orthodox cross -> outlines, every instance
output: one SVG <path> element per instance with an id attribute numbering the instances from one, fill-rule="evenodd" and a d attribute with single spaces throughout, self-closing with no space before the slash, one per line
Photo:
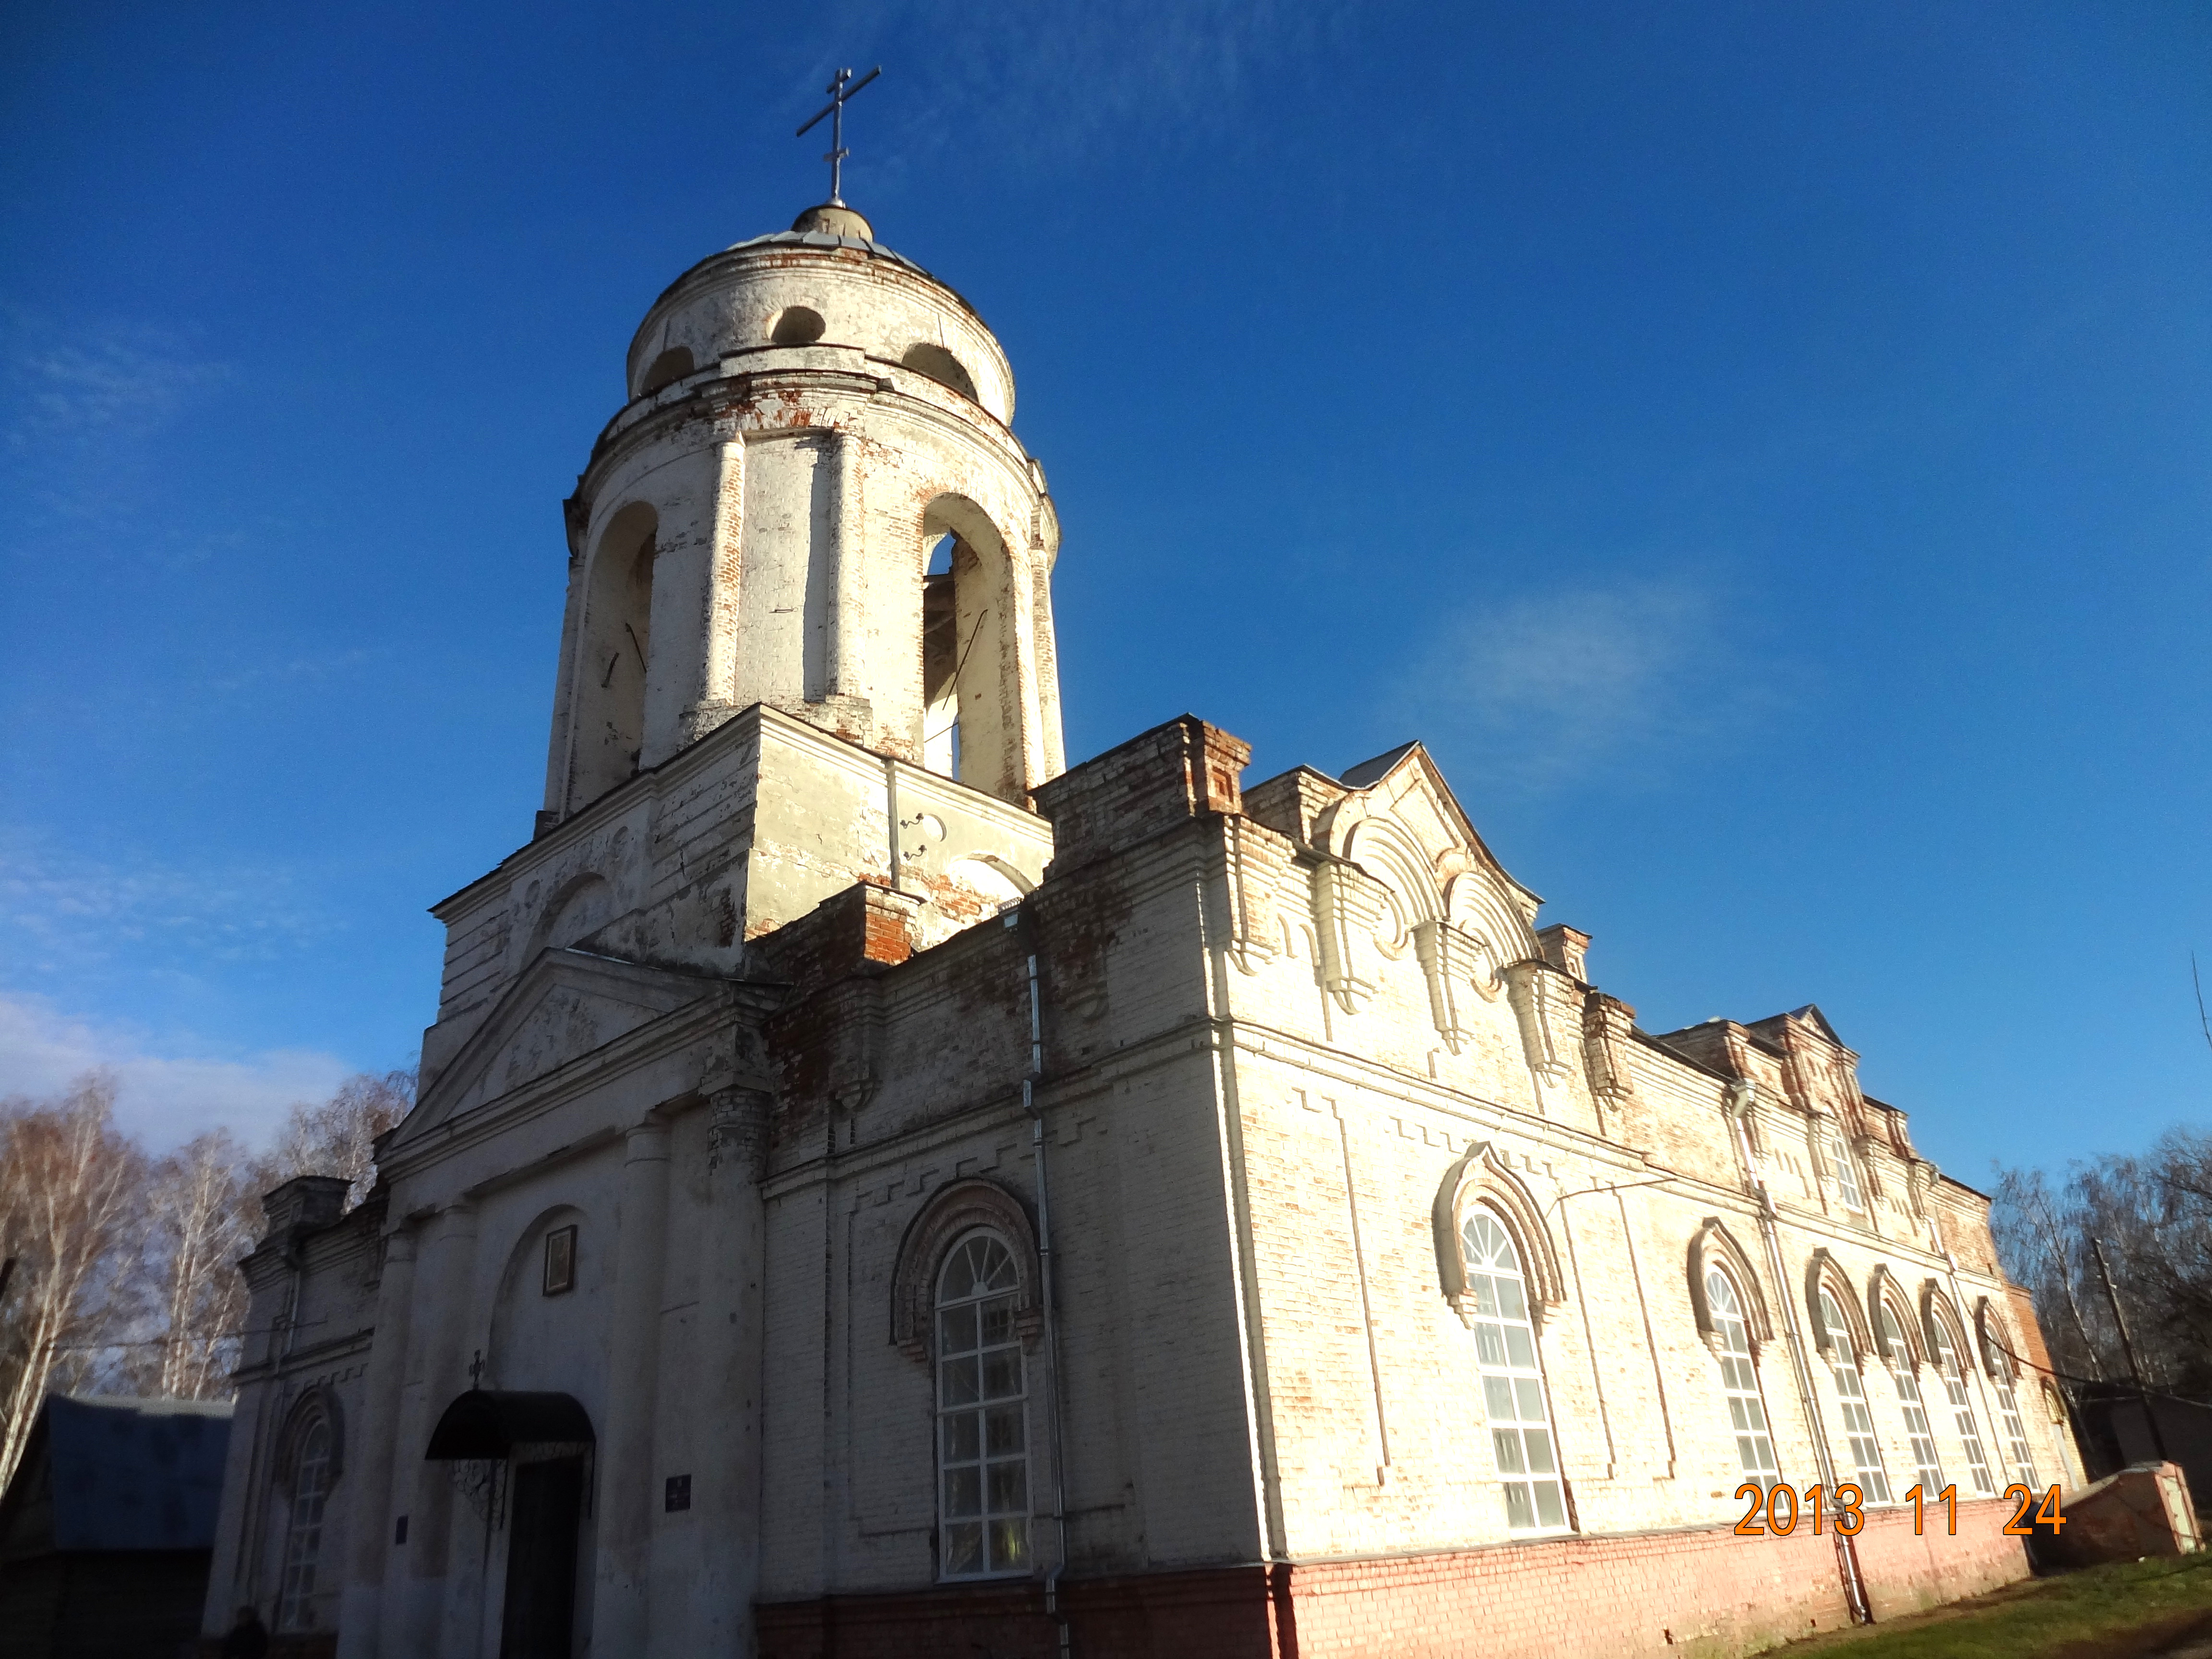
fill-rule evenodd
<path id="1" fill-rule="evenodd" d="M 842 142 L 842 119 L 844 103 L 882 73 L 879 64 L 854 82 L 850 68 L 841 68 L 826 90 L 832 101 L 798 129 L 795 136 L 803 136 L 827 116 L 833 120 L 832 149 L 823 157 L 831 165 L 831 189 L 829 204 L 842 207 L 842 161 L 850 154 Z"/>
<path id="2" fill-rule="evenodd" d="M 484 1366 L 481 1350 L 476 1350 L 472 1362 L 469 1368 L 472 1389 L 480 1389 L 481 1377 Z"/>

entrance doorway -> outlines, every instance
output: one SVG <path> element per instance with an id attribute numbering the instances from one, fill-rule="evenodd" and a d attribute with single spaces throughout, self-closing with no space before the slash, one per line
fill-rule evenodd
<path id="1" fill-rule="evenodd" d="M 521 1462 L 514 1468 L 501 1659 L 571 1659 L 578 1536 L 583 1495 L 583 1460 L 580 1455 Z"/>

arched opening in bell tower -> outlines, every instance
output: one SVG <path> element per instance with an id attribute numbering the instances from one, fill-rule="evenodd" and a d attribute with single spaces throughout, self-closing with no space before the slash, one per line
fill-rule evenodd
<path id="1" fill-rule="evenodd" d="M 578 690 L 572 750 L 570 811 L 579 809 L 635 775 L 643 744 L 646 696 L 650 656 L 651 598 L 657 543 L 657 514 L 650 504 L 633 501 L 616 513 L 601 534 L 589 570 L 579 659 L 574 666 Z"/>
<path id="2" fill-rule="evenodd" d="M 987 514 L 966 497 L 947 495 L 931 502 L 923 521 L 922 673 L 923 688 L 922 761 L 928 769 L 1017 804 L 1026 804 L 1020 767 L 1020 701 L 1012 649 L 1011 562 L 1005 544 Z"/>

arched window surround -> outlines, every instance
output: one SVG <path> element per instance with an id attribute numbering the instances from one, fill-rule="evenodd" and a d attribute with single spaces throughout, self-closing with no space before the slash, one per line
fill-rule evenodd
<path id="1" fill-rule="evenodd" d="M 1912 1316 L 1911 1302 L 1901 1285 L 1886 1264 L 1877 1264 L 1869 1275 L 1866 1300 L 1871 1325 L 1878 1328 L 1879 1322 L 1874 1319 L 1875 1312 L 1886 1303 L 1907 1351 L 1911 1367 L 1916 1372 L 1928 1363 L 1928 1352 L 1920 1322 Z M 1887 1364 L 1891 1357 L 1877 1343 L 1877 1351 Z"/>
<path id="2" fill-rule="evenodd" d="M 1762 1282 L 1747 1254 L 1718 1217 L 1707 1217 L 1691 1238 L 1687 1255 L 1689 1291 L 1696 1327 L 1706 1345 L 1718 1353 L 1724 1344 L 1711 1306 L 1706 1285 L 1708 1272 L 1717 1266 L 1726 1271 L 1741 1304 L 1742 1316 L 1755 1352 L 1760 1346 L 1773 1340 L 1773 1325 Z"/>
<path id="3" fill-rule="evenodd" d="M 1010 1249 L 1019 1279 L 1016 1323 L 1025 1349 L 1033 1349 L 1042 1328 L 1042 1276 L 1034 1229 L 1027 1206 L 1016 1195 L 993 1181 L 973 1177 L 955 1181 L 933 1194 L 910 1222 L 900 1244 L 893 1269 L 890 1341 L 909 1358 L 926 1365 L 933 1359 L 935 1309 L 939 1277 L 951 1249 L 969 1233 L 981 1229 L 998 1234 Z"/>
<path id="4" fill-rule="evenodd" d="M 1975 1315 L 1977 1345 L 1985 1373 L 1994 1380 L 2005 1382 L 2016 1379 L 2020 1368 L 2012 1356 L 2017 1350 L 2017 1344 L 2008 1322 L 1990 1298 L 1985 1296 L 1978 1298 Z"/>
<path id="5" fill-rule="evenodd" d="M 1487 1141 L 1476 1146 L 1448 1169 L 1434 1203 L 1432 1222 L 1442 1293 L 1464 1322 L 1472 1323 L 1473 1310 L 1467 1304 L 1467 1275 L 1462 1244 L 1462 1227 L 1469 1208 L 1481 1203 L 1498 1215 L 1520 1255 L 1523 1275 L 1532 1298 L 1532 1324 L 1540 1332 L 1544 1310 L 1565 1305 L 1567 1291 L 1559 1257 L 1544 1222 L 1542 1206 Z"/>
<path id="6" fill-rule="evenodd" d="M 278 1454 L 272 1470 L 272 1479 L 281 1488 L 289 1491 L 296 1477 L 299 1455 L 308 1432 L 317 1422 L 327 1422 L 330 1428 L 329 1478 L 334 1484 L 343 1474 L 345 1438 L 343 1430 L 343 1407 L 337 1394 L 326 1385 L 318 1384 L 306 1389 L 288 1413 L 280 1436 Z"/>
<path id="7" fill-rule="evenodd" d="M 1877 1352 L 1864 1309 L 1849 1279 L 1825 1247 L 1814 1249 L 1808 1261 L 1806 1280 L 1806 1299 L 1816 1347 L 1823 1358 L 1832 1365 L 1840 1360 L 1853 1364 Z M 1853 1349 L 1850 1355 L 1838 1354 L 1833 1334 L 1821 1310 L 1820 1298 L 1823 1288 L 1831 1293 L 1849 1328 L 1846 1334 Z"/>
<path id="8" fill-rule="evenodd" d="M 1971 1351 L 1966 1339 L 1966 1322 L 1937 1280 L 1930 1277 L 1923 1283 L 1919 1301 L 1921 1327 L 1920 1336 L 1932 1364 L 1940 1346 L 1939 1330 L 1948 1333 L 1963 1370 L 1966 1370 Z"/>

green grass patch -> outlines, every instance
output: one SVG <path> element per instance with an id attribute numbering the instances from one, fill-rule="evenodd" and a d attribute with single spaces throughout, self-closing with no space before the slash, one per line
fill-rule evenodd
<path id="1" fill-rule="evenodd" d="M 2141 1659 L 2192 1637 L 2212 1637 L 2212 1552 L 2104 1565 L 2036 1580 L 1917 1614 L 1792 1644 L 1780 1651 L 1792 1656 L 1848 1648 L 1850 1659 Z"/>

